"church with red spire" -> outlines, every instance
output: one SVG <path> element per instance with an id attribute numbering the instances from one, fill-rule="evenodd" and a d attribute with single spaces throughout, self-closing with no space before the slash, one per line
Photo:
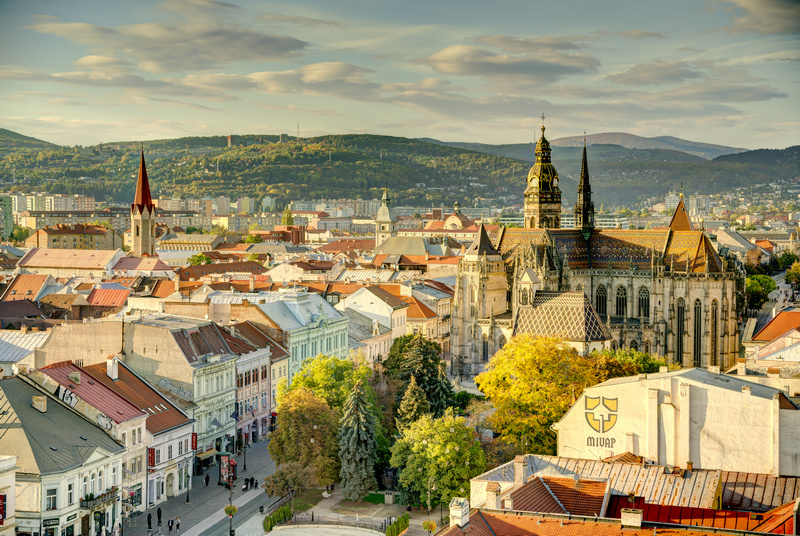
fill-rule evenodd
<path id="1" fill-rule="evenodd" d="M 143 151 L 142 149 L 136 191 L 134 201 L 131 205 L 131 222 L 132 252 L 133 256 L 155 255 L 155 226 L 156 210 L 152 199 Z"/>

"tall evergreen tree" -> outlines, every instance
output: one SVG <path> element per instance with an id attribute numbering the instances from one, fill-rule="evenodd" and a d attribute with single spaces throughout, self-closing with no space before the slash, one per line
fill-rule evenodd
<path id="1" fill-rule="evenodd" d="M 293 225 L 293 216 L 291 211 L 289 205 L 287 205 L 284 210 L 282 217 L 281 225 L 288 226 Z"/>
<path id="2" fill-rule="evenodd" d="M 419 386 L 414 376 L 411 376 L 410 381 L 402 400 L 398 412 L 398 416 L 396 420 L 398 429 L 402 431 L 406 427 L 415 422 L 422 416 L 430 412 L 430 406 L 425 393 Z"/>
<path id="3" fill-rule="evenodd" d="M 377 443 L 376 444 L 377 424 L 375 416 L 371 409 L 363 384 L 359 381 L 354 386 L 344 405 L 344 412 L 341 422 L 340 439 L 339 439 L 341 467 L 340 473 L 344 497 L 353 501 L 357 501 L 371 490 L 377 487 L 374 471 Z"/>
<path id="4" fill-rule="evenodd" d="M 439 366 L 438 376 L 433 383 L 432 390 L 430 394 L 430 401 L 431 411 L 434 417 L 438 418 L 442 416 L 447 408 L 453 406 L 454 396 L 451 384 L 444 371 L 445 363 L 441 362 Z"/>

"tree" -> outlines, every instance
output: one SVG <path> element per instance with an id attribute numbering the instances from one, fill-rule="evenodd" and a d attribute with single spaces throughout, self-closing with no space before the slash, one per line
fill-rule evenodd
<path id="1" fill-rule="evenodd" d="M 469 490 L 469 479 L 485 471 L 485 458 L 479 442 L 472 431 L 464 422 L 464 418 L 455 416 L 449 408 L 441 418 L 435 419 L 429 415 L 425 415 L 408 427 L 392 448 L 391 465 L 400 471 L 399 481 L 402 492 L 409 504 L 418 504 L 422 498 L 427 496 L 428 482 L 434 478 L 437 490 L 433 497 L 440 499 L 443 504 L 447 504 L 453 496 L 461 496 Z"/>
<path id="2" fill-rule="evenodd" d="M 298 462 L 290 462 L 280 465 L 274 473 L 263 480 L 263 488 L 266 494 L 271 497 L 281 497 L 293 491 L 292 502 L 292 510 L 294 496 L 301 494 L 316 484 L 316 478 L 313 468 Z"/>
<path id="3" fill-rule="evenodd" d="M 399 375 L 404 352 L 406 351 L 407 347 L 415 337 L 419 337 L 426 347 L 424 352 L 437 355 L 441 354 L 442 350 L 440 344 L 426 339 L 420 335 L 410 334 L 396 338 L 392 344 L 387 358 L 384 360 L 383 365 L 388 375 Z"/>
<path id="4" fill-rule="evenodd" d="M 293 216 L 291 211 L 289 205 L 287 205 L 284 210 L 282 216 L 281 225 L 290 226 L 294 224 Z"/>
<path id="5" fill-rule="evenodd" d="M 406 389 L 411 378 L 415 378 L 417 384 L 424 392 L 430 407 L 439 417 L 452 402 L 452 394 L 450 385 L 443 371 L 444 364 L 439 356 L 441 349 L 440 345 L 425 338 L 419 334 L 397 338 L 393 345 L 388 358 L 384 361 L 388 376 L 399 377 L 403 382 L 403 392 Z"/>
<path id="6" fill-rule="evenodd" d="M 613 378 L 631 376 L 641 374 L 658 373 L 661 366 L 667 366 L 666 361 L 656 358 L 649 354 L 628 349 L 618 349 L 616 350 L 604 350 L 600 352 L 594 351 L 590 356 L 595 376 L 595 380 L 599 383 Z"/>
<path id="7" fill-rule="evenodd" d="M 252 262 L 258 262 L 259 258 L 257 254 L 255 253 L 251 253 L 247 255 L 246 255 L 244 259 L 245 261 Z"/>
<path id="8" fill-rule="evenodd" d="M 442 416 L 447 408 L 453 406 L 454 402 L 454 395 L 452 386 L 446 375 L 444 370 L 446 365 L 443 361 L 439 363 L 439 373 L 436 379 L 433 381 L 432 390 L 430 394 L 430 404 L 433 415 L 438 418 Z"/>
<path id="9" fill-rule="evenodd" d="M 9 237 L 13 242 L 24 242 L 28 238 L 30 234 L 30 230 L 15 223 L 12 226 L 12 231 Z"/>
<path id="10" fill-rule="evenodd" d="M 786 271 L 785 276 L 785 281 L 791 284 L 796 285 L 800 284 L 800 261 L 793 263 L 790 268 Z"/>
<path id="11" fill-rule="evenodd" d="M 372 372 L 365 364 L 332 356 L 321 355 L 308 359 L 303 363 L 303 367 L 293 378 L 290 391 L 297 389 L 308 389 L 327 403 L 329 407 L 337 411 L 341 412 L 347 398 L 357 382 L 368 379 Z M 371 386 L 365 386 L 371 403 L 374 403 L 375 396 Z"/>
<path id="12" fill-rule="evenodd" d="M 344 497 L 353 501 L 357 501 L 371 490 L 377 487 L 375 473 L 377 421 L 366 395 L 363 382 L 359 381 L 353 388 L 344 406 L 344 414 L 341 420 L 341 426 L 339 440 L 339 456 L 341 464 L 341 470 L 340 474 Z"/>
<path id="13" fill-rule="evenodd" d="M 251 244 L 258 243 L 262 243 L 263 241 L 262 237 L 258 234 L 248 234 L 242 239 L 242 243 L 247 243 Z"/>
<path id="14" fill-rule="evenodd" d="M 189 264 L 193 266 L 208 264 L 210 264 L 213 262 L 211 258 L 207 256 L 202 253 L 198 253 L 191 256 L 188 260 Z"/>
<path id="15" fill-rule="evenodd" d="M 397 428 L 401 431 L 408 426 L 430 411 L 430 405 L 424 392 L 418 385 L 414 376 L 412 376 L 407 387 L 398 410 L 397 424 Z"/>
<path id="16" fill-rule="evenodd" d="M 268 448 L 272 459 L 278 464 L 297 462 L 312 468 L 319 484 L 326 485 L 336 480 L 339 475 L 339 460 L 337 454 L 339 424 L 337 415 L 323 399 L 313 394 L 308 388 L 291 389 L 282 396 L 278 407 L 277 428 L 272 434 L 272 438 Z"/>
<path id="17" fill-rule="evenodd" d="M 746 278 L 745 287 L 746 298 L 749 308 L 760 308 L 763 303 L 767 301 L 769 293 L 775 290 L 777 286 L 775 282 L 771 277 L 764 275 L 753 275 Z"/>
<path id="18" fill-rule="evenodd" d="M 556 437 L 549 427 L 561 417 L 586 386 L 597 383 L 589 360 L 578 355 L 575 350 L 562 341 L 554 338 L 536 337 L 526 334 L 514 337 L 490 359 L 485 371 L 475 378 L 477 386 L 491 401 L 497 409 L 490 420 L 496 430 L 500 432 L 505 442 L 515 442 L 522 448 L 541 453 L 555 453 Z"/>

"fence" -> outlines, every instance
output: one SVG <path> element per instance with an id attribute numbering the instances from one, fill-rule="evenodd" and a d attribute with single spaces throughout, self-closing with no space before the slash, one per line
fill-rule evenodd
<path id="1" fill-rule="evenodd" d="M 377 531 L 384 534 L 386 529 L 390 523 L 390 519 L 388 518 L 380 522 L 373 520 L 364 520 L 352 515 L 338 515 L 334 516 L 328 515 L 320 515 L 312 510 L 301 514 L 294 515 L 291 521 L 285 525 L 322 525 L 342 527 L 354 527 L 368 529 Z"/>

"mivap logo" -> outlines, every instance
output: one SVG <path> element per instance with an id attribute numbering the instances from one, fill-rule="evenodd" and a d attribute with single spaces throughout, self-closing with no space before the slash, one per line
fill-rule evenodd
<path id="1" fill-rule="evenodd" d="M 596 397 L 585 396 L 585 414 L 587 422 L 593 430 L 599 433 L 604 433 L 610 431 L 617 422 L 618 398 Z M 597 410 L 601 405 L 608 411 L 603 411 L 601 407 L 599 411 Z"/>

